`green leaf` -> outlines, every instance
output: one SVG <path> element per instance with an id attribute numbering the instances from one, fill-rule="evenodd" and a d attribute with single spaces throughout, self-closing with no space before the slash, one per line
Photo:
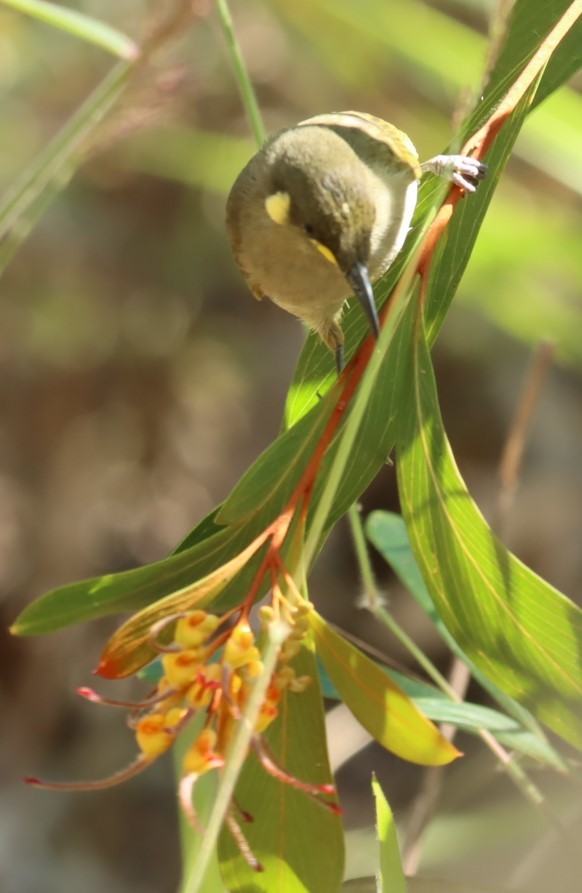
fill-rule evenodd
<path id="1" fill-rule="evenodd" d="M 433 722 L 450 724 L 470 734 L 478 734 L 482 729 L 492 732 L 500 743 L 542 763 L 549 765 L 561 772 L 569 772 L 569 766 L 552 746 L 529 712 L 505 695 L 505 700 L 509 701 L 525 715 L 528 722 L 522 723 L 512 717 L 491 708 L 465 701 L 461 703 L 454 702 L 444 693 L 430 684 L 408 677 L 391 669 L 385 670 L 411 699 L 417 708 Z"/>
<path id="2" fill-rule="evenodd" d="M 413 551 L 403 518 L 393 513 L 378 511 L 371 514 L 366 521 L 366 531 L 369 539 L 394 570 L 396 574 L 431 620 L 449 649 L 468 666 L 472 675 L 491 696 L 514 720 L 505 717 L 507 728 L 496 730 L 496 735 L 502 743 L 549 763 L 563 771 L 567 768 L 562 759 L 547 740 L 539 725 L 530 712 L 503 691 L 488 678 L 462 650 L 441 619 L 424 581 Z M 437 721 L 447 721 L 429 712 L 425 711 L 430 718 Z M 480 727 L 495 731 L 486 723 Z M 414 695 L 404 685 L 407 694 Z M 420 698 L 428 695 L 420 691 Z M 467 731 L 477 731 L 477 726 Z"/>
<path id="3" fill-rule="evenodd" d="M 268 774 L 254 755 L 250 755 L 245 764 L 236 789 L 237 803 L 253 815 L 253 822 L 241 826 L 253 852 L 266 870 L 258 875 L 250 869 L 227 830 L 222 831 L 219 846 L 219 857 L 224 880 L 231 893 L 263 890 L 272 893 L 337 893 L 343 872 L 344 852 L 343 835 L 340 817 L 291 786 L 278 781 Z M 297 779 L 320 785 L 332 782 L 327 756 L 322 700 L 313 653 L 306 646 L 293 664 L 299 675 L 310 675 L 314 683 L 302 693 L 286 693 L 280 705 L 279 716 L 265 734 L 270 747 L 281 766 Z"/>
<path id="4" fill-rule="evenodd" d="M 568 765 L 543 736 L 538 735 L 523 727 L 513 719 L 495 710 L 468 702 L 456 703 L 443 696 L 411 698 L 418 709 L 434 722 L 450 724 L 461 730 L 471 734 L 478 734 L 482 729 L 492 733 L 499 743 L 540 763 L 550 766 L 563 773 L 569 773 Z"/>
<path id="5" fill-rule="evenodd" d="M 510 716 L 496 710 L 466 701 L 458 703 L 432 685 L 380 665 L 381 670 L 389 675 L 392 680 L 402 689 L 416 707 L 429 719 L 437 723 L 447 723 L 470 734 L 478 734 L 482 729 L 492 732 L 500 743 L 541 763 L 551 766 L 564 774 L 570 771 L 568 764 L 550 744 L 529 713 L 516 704 L 535 724 L 534 732 Z M 324 698 L 341 700 L 323 665 L 319 660 L 318 667 Z"/>
<path id="6" fill-rule="evenodd" d="M 445 237 L 431 264 L 429 293 L 427 299 L 425 318 L 427 341 L 432 345 L 444 321 L 470 257 L 486 213 L 526 118 L 533 91 L 532 87 L 504 125 L 489 151 L 486 160 L 489 166 L 489 175 L 480 185 L 477 195 L 461 201 L 447 227 Z M 476 118 L 468 134 L 479 124 Z"/>
<path id="7" fill-rule="evenodd" d="M 526 567 L 495 537 L 470 496 L 456 466 L 443 427 L 437 399 L 433 369 L 421 325 L 417 321 L 417 329 L 412 346 L 409 402 L 414 409 L 406 435 L 398 448 L 398 478 L 401 503 L 412 545 L 426 584 L 442 620 L 466 654 L 489 678 L 558 734 L 582 748 L 582 610 Z"/>
<path id="8" fill-rule="evenodd" d="M 123 59 L 133 59 L 137 57 L 138 47 L 130 38 L 108 25 L 80 12 L 73 10 L 42 0 L 0 0 L 3 4 L 76 36 L 85 41 L 94 44 Z"/>
<path id="9" fill-rule="evenodd" d="M 244 528 L 227 528 L 203 538 L 193 546 L 178 552 L 166 559 L 129 571 L 101 576 L 61 587 L 46 594 L 25 608 L 12 627 L 12 633 L 19 635 L 33 635 L 49 633 L 72 624 L 126 611 L 135 611 L 190 586 L 236 556 L 253 540 L 254 530 L 251 523 Z"/>
<path id="10" fill-rule="evenodd" d="M 316 611 L 311 611 L 308 616 L 316 641 L 317 652 L 345 703 L 364 728 L 387 749 L 406 760 L 424 765 L 444 765 L 459 756 L 459 752 L 413 704 L 400 687 L 372 661 L 332 629 Z"/>
<path id="11" fill-rule="evenodd" d="M 375 799 L 376 809 L 376 826 L 380 852 L 380 867 L 381 889 L 382 893 L 406 893 L 407 885 L 404 876 L 393 814 L 377 779 L 373 777 L 372 788 Z"/>
<path id="12" fill-rule="evenodd" d="M 301 424 L 286 432 L 267 448 L 240 480 L 221 507 L 216 519 L 219 524 L 236 524 L 261 511 L 277 514 L 271 506 L 277 505 L 280 510 L 293 491 L 311 458 L 334 409 L 338 394 L 337 385 L 334 391 L 326 395 L 310 413 L 301 420 Z"/>
<path id="13" fill-rule="evenodd" d="M 544 3 L 533 3 L 529 0 L 517 0 L 511 12 L 508 32 L 489 82 L 489 89 L 496 92 L 500 87 L 504 90 L 517 71 L 534 55 L 541 41 L 551 30 L 559 19 L 571 8 L 577 5 L 570 0 L 544 0 Z M 582 20 L 578 20 L 562 42 L 545 69 L 537 96 L 533 104 L 537 104 L 575 73 L 582 63 Z"/>
<path id="14" fill-rule="evenodd" d="M 430 288 L 440 299 L 430 308 L 427 326 L 430 344 L 436 338 L 470 255 L 482 221 L 526 115 L 534 107 L 522 102 L 522 108 L 506 122 L 488 155 L 490 175 L 480 186 L 477 194 L 466 198 L 457 209 L 447 229 L 446 246 L 439 257 L 434 260 L 430 278 L 441 275 L 438 291 Z M 460 144 L 480 127 L 495 110 L 527 60 L 538 48 L 542 38 L 555 24 L 570 4 L 565 0 L 553 0 L 544 6 L 544 28 L 540 30 L 532 21 L 540 10 L 528 0 L 520 0 L 516 7 L 504 46 L 477 107 L 455 139 L 450 151 L 457 151 Z M 326 350 L 312 334 L 307 341 L 290 388 L 286 410 L 287 424 L 293 424 L 317 399 L 323 376 L 327 376 L 331 367 Z M 578 22 L 561 44 L 557 46 L 542 78 L 540 89 L 547 95 L 557 89 L 572 72 L 572 54 L 577 60 L 576 68 L 582 61 L 582 39 L 573 50 L 572 37 L 581 27 Z M 445 190 L 432 178 L 424 178 L 412 227 L 413 232 L 430 211 L 439 205 Z M 358 308 L 353 302 L 342 323 L 346 336 L 346 356 L 350 358 L 367 329 Z M 406 244 L 398 260 L 375 286 L 376 301 L 379 308 L 383 306 L 410 253 L 410 246 Z M 338 518 L 357 496 L 339 491 L 337 498 L 338 507 L 332 518 Z M 389 15 L 381 5 L 377 11 L 378 16 Z M 348 10 L 341 14 L 357 18 Z M 346 475 L 346 491 L 351 481 Z M 413 42 L 418 49 L 418 41 L 415 35 Z M 384 30 L 378 25 L 376 32 Z M 334 3 L 333 14 L 338 7 Z"/>
<path id="15" fill-rule="evenodd" d="M 108 678 L 120 678 L 132 674 L 160 655 L 151 642 L 151 630 L 159 622 L 195 608 L 201 609 L 206 607 L 220 595 L 231 581 L 250 560 L 258 549 L 252 547 L 248 550 L 244 551 L 205 577 L 164 598 L 157 600 L 151 605 L 131 617 L 110 639 L 101 657 L 97 673 Z"/>

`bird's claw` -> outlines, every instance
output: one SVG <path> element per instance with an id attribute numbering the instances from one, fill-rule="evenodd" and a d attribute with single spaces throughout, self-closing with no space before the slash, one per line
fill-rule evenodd
<path id="1" fill-rule="evenodd" d="M 488 166 L 477 159 L 469 156 L 459 155 L 438 155 L 421 165 L 422 172 L 431 172 L 439 176 L 450 180 L 461 188 L 470 193 L 475 193 L 479 181 L 485 178 L 488 172 Z"/>

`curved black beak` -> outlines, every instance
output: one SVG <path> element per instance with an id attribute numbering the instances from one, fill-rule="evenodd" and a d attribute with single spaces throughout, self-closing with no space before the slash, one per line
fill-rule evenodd
<path id="1" fill-rule="evenodd" d="M 373 290 L 369 278 L 367 267 L 362 263 L 358 261 L 352 268 L 347 275 L 347 280 L 353 291 L 354 295 L 358 298 L 367 317 L 372 331 L 377 339 L 380 333 L 379 322 L 374 297 Z"/>

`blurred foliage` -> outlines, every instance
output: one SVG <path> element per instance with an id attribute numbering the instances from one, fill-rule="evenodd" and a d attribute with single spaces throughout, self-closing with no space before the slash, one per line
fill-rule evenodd
<path id="1" fill-rule="evenodd" d="M 134 81 L 81 171 L 53 204 L 0 281 L 0 592 L 7 623 L 35 593 L 67 580 L 159 559 L 230 489 L 244 468 L 277 431 L 287 384 L 302 340 L 301 328 L 274 308 L 257 307 L 233 270 L 223 229 L 223 199 L 235 174 L 254 149 L 216 23 L 210 15 L 168 47 L 151 71 Z M 581 382 L 582 267 L 579 261 L 582 136 L 580 74 L 530 116 L 488 215 L 436 353 L 447 425 L 458 457 L 487 510 L 495 483 L 495 464 L 527 357 L 520 345 L 554 340 L 559 363 L 546 389 L 508 536 L 521 555 L 565 591 L 575 595 L 582 582 L 580 547 L 582 484 L 579 456 L 582 441 Z M 16 779 L 52 750 L 46 774 L 81 774 L 88 762 L 107 769 L 125 759 L 116 724 L 62 698 L 98 654 L 104 627 L 36 644 L 2 643 L 0 701 L 13 736 L 1 744 L 0 773 L 5 784 L 0 811 L 0 886 L 5 893 L 89 891 L 173 891 L 178 873 L 170 795 L 161 775 L 90 802 L 22 792 Z M 237 0 L 231 9 L 269 130 L 327 109 L 359 108 L 389 119 L 410 134 L 424 158 L 447 145 L 459 96 L 478 96 L 489 20 L 497 5 L 486 0 L 365 0 L 357 5 L 345 0 Z M 108 71 L 113 59 L 101 50 L 0 4 L 0 191 L 5 192 Z M 442 876 L 503 882 L 515 876 L 531 893 L 557 886 L 557 843 L 540 820 L 502 790 L 483 756 L 478 766 L 452 768 L 445 802 L 427 843 L 425 867 Z M 370 633 L 360 613 L 348 614 L 357 582 L 340 539 L 317 571 L 314 588 L 330 594 L 330 611 L 338 621 Z M 152 26 L 162 4 L 140 0 L 89 0 L 67 4 L 137 39 Z M 366 760 L 339 780 L 353 825 L 369 820 Z M 379 774 L 399 817 L 414 794 L 420 776 L 388 760 Z M 542 779 L 570 824 L 580 819 L 570 784 Z M 386 474 L 365 501 L 385 506 L 392 485 Z M 423 634 L 422 620 L 394 592 L 395 608 Z M 542 865 L 529 855 L 532 835 L 540 842 Z"/>

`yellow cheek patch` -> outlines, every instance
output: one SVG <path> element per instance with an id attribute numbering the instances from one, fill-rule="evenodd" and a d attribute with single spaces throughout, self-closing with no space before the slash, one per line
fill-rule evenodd
<path id="1" fill-rule="evenodd" d="M 289 221 L 291 202 L 291 198 L 288 192 L 277 192 L 268 196 L 265 200 L 265 208 L 270 218 L 278 225 L 286 225 Z"/>
<path id="2" fill-rule="evenodd" d="M 338 266 L 337 260 L 332 251 L 324 245 L 315 239 L 309 239 L 312 243 L 323 256 L 330 262 L 337 266 Z"/>
<path id="3" fill-rule="evenodd" d="M 286 225 L 290 223 L 291 200 L 289 193 L 283 191 L 279 191 L 268 196 L 265 200 L 265 209 L 272 221 L 279 225 Z M 332 251 L 316 239 L 309 239 L 312 243 L 321 254 L 325 257 L 327 261 L 337 266 L 338 263 Z"/>

